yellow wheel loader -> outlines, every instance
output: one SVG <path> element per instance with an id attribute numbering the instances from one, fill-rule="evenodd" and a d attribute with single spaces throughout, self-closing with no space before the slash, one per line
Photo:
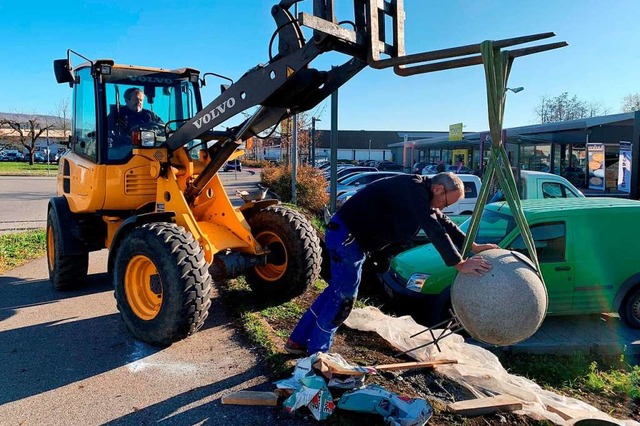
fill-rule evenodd
<path id="1" fill-rule="evenodd" d="M 199 72 L 192 69 L 168 70 L 115 64 L 109 60 L 91 60 L 73 69 L 69 58 L 54 62 L 58 81 L 70 83 L 73 88 L 73 118 L 70 151 L 60 159 L 57 181 L 57 196 L 49 201 L 47 227 L 48 271 L 55 288 L 62 290 L 82 285 L 87 273 L 89 252 L 109 248 L 108 271 L 112 274 L 118 308 L 126 325 L 137 338 L 153 344 L 166 345 L 188 336 L 202 326 L 209 310 L 212 281 L 244 274 L 253 290 L 272 296 L 292 296 L 301 293 L 318 278 L 321 260 L 319 240 L 313 228 L 301 213 L 278 204 L 276 200 L 251 200 L 236 209 L 228 199 L 217 172 L 224 162 L 241 154 L 238 145 L 250 132 L 249 122 L 238 128 L 222 131 L 210 131 L 181 138 L 181 143 L 171 144 L 185 126 L 196 129 L 220 111 L 237 103 L 233 96 L 207 112 L 201 108 Z M 144 111 L 151 111 L 158 121 L 136 125 L 123 132 L 121 117 L 132 119 L 123 95 L 132 87 L 144 95 Z M 208 113 L 203 120 L 198 113 Z"/>

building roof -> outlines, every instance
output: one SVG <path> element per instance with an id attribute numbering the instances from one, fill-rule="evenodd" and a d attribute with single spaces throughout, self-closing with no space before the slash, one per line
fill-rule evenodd
<path id="1" fill-rule="evenodd" d="M 357 130 L 338 130 L 338 148 L 343 149 L 347 148 L 354 149 L 388 149 L 391 144 L 401 143 L 405 141 L 414 141 L 421 140 L 448 135 L 448 132 L 428 131 L 379 131 Z M 317 142 L 316 147 L 321 148 L 330 148 L 331 134 L 331 130 L 316 130 L 317 134 Z"/>
<path id="2" fill-rule="evenodd" d="M 635 113 L 630 112 L 565 121 L 522 126 L 505 129 L 507 137 L 516 141 L 545 142 L 573 142 L 577 140 L 584 141 L 591 129 L 603 127 L 633 127 Z M 490 132 L 485 131 L 465 134 L 462 141 L 451 142 L 448 138 L 448 133 L 444 136 L 426 139 L 411 141 L 414 148 L 450 148 L 454 143 L 461 147 L 478 145 L 481 138 Z M 391 146 L 403 146 L 403 141 Z"/>

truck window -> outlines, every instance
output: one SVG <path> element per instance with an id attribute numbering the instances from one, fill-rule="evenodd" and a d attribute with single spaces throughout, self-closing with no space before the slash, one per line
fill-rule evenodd
<path id="1" fill-rule="evenodd" d="M 566 229 L 564 221 L 551 223 L 541 224 L 532 226 L 531 229 L 539 262 L 559 262 L 565 260 L 566 244 Z M 519 235 L 506 249 L 517 251 L 525 255 L 529 255 L 521 235 Z"/>
<path id="2" fill-rule="evenodd" d="M 464 198 L 466 199 L 470 199 L 477 198 L 478 194 L 477 193 L 477 188 L 475 183 L 473 182 L 463 182 L 464 186 L 465 195 Z"/>
<path id="3" fill-rule="evenodd" d="M 573 198 L 577 197 L 567 186 L 561 183 L 557 182 L 548 182 L 542 184 L 542 190 L 544 198 Z"/>
<path id="4" fill-rule="evenodd" d="M 476 238 L 476 243 L 482 244 L 487 243 L 499 244 L 516 226 L 514 218 L 510 215 L 502 214 L 489 210 L 485 210 L 482 215 Z M 467 232 L 470 222 L 470 218 L 460 225 L 461 230 Z"/>

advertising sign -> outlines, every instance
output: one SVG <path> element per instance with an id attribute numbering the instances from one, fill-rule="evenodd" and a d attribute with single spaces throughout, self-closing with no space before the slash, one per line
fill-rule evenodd
<path id="1" fill-rule="evenodd" d="M 604 190 L 605 186 L 605 149 L 604 144 L 598 143 L 587 143 L 588 157 L 589 185 L 589 189 Z"/>
<path id="2" fill-rule="evenodd" d="M 627 141 L 620 141 L 619 160 L 618 177 L 617 182 L 618 186 L 618 190 L 628 193 L 630 192 L 630 185 L 632 165 L 632 157 L 631 142 Z"/>
<path id="3" fill-rule="evenodd" d="M 461 141 L 463 138 L 463 123 L 458 123 L 454 124 L 449 125 L 449 140 L 452 141 Z"/>

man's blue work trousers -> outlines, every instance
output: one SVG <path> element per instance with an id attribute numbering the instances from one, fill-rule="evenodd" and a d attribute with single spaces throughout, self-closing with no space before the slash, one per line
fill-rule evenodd
<path id="1" fill-rule="evenodd" d="M 344 224 L 337 215 L 334 215 L 329 224 L 325 239 L 330 258 L 331 272 L 331 279 L 329 285 L 315 301 L 307 312 L 302 317 L 291 334 L 291 340 L 300 345 L 307 348 L 307 353 L 327 352 L 331 346 L 336 330 L 346 319 L 351 311 L 356 300 L 359 285 L 361 280 L 362 268 L 366 257 Z"/>

